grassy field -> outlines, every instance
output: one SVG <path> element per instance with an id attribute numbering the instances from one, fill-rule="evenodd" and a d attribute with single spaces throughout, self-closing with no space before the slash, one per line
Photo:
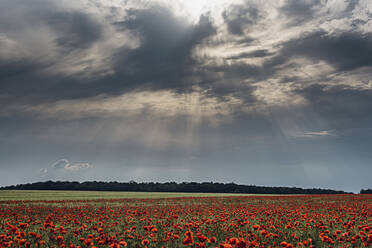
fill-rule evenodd
<path id="1" fill-rule="evenodd" d="M 105 199 L 123 199 L 128 198 L 132 199 L 153 198 L 163 198 L 186 197 L 197 197 L 240 196 L 244 195 L 246 196 L 249 194 L 235 194 L 213 193 L 173 193 L 151 192 L 111 192 L 89 191 L 60 191 L 38 190 L 0 190 L 0 201 L 15 200 L 82 200 Z"/>

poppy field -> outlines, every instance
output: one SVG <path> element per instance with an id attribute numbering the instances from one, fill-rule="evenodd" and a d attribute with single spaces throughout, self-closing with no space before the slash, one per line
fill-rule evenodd
<path id="1" fill-rule="evenodd" d="M 270 247 L 372 247 L 372 197 L 368 195 L 324 195 L 280 196 L 240 196 L 204 197 L 191 197 L 132 199 L 49 200 L 0 200 L 0 247 L 116 247 L 217 247 L 221 248 Z"/>

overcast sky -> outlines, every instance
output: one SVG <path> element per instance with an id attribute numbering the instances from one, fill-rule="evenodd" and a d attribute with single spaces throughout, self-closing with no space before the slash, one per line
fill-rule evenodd
<path id="1" fill-rule="evenodd" d="M 142 1 L 136 0 L 0 0 L 0 186 L 44 180 L 190 181 L 212 181 L 275 186 L 321 187 L 358 192 L 362 188 L 372 187 L 372 1 L 368 0 L 249 0 L 245 1 L 203 0 Z"/>

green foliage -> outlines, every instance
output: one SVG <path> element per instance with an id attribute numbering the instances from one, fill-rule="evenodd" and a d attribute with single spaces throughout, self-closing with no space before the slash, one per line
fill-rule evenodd
<path id="1" fill-rule="evenodd" d="M 117 191 L 140 192 L 172 192 L 195 193 L 237 193 L 260 194 L 344 194 L 347 192 L 336 190 L 314 188 L 310 189 L 304 189 L 296 187 L 273 187 L 249 185 L 241 185 L 233 183 L 226 183 L 204 182 L 203 183 L 191 182 L 176 183 L 176 182 L 157 183 L 151 182 L 137 183 L 133 181 L 128 182 L 110 182 L 90 181 L 79 183 L 81 182 L 57 181 L 48 181 L 44 182 L 40 182 L 3 187 L 2 189 L 21 190 L 69 190 L 92 191 Z"/>

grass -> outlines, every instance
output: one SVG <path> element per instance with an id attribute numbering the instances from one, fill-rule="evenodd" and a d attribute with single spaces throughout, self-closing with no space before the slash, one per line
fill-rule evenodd
<path id="1" fill-rule="evenodd" d="M 163 198 L 186 197 L 214 197 L 237 196 L 246 196 L 250 194 L 238 194 L 216 193 L 177 193 L 155 192 L 118 192 L 96 191 L 64 191 L 42 190 L 0 190 L 0 201 L 15 200 L 82 200 L 105 199 L 134 199 Z"/>

